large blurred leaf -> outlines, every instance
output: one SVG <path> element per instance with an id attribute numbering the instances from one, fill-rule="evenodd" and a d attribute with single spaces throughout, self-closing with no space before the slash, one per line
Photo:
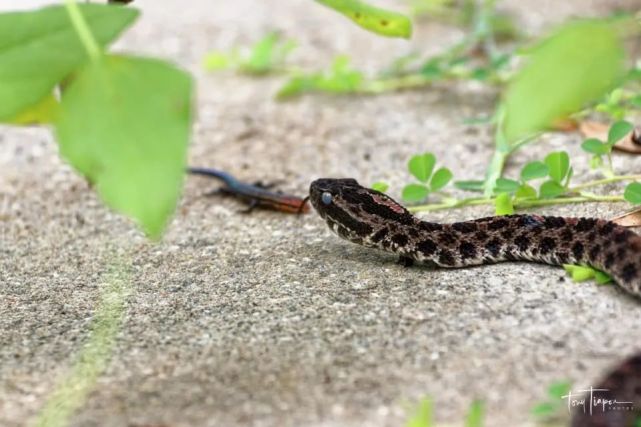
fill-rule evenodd
<path id="1" fill-rule="evenodd" d="M 616 23 L 611 21 L 590 20 L 570 23 L 542 42 L 533 52 L 526 65 L 515 77 L 507 89 L 504 99 L 505 113 L 504 129 L 507 140 L 511 143 L 526 135 L 544 128 L 551 124 L 554 120 L 579 110 L 587 103 L 601 97 L 614 87 L 624 73 L 624 61 L 625 53 Z"/>
<path id="2" fill-rule="evenodd" d="M 191 116 L 192 81 L 187 74 L 161 61 L 141 58 L 108 56 L 97 62 L 92 62 L 79 72 L 64 94 L 61 106 L 61 114 L 55 125 L 62 155 L 77 169 L 96 185 L 98 191 L 108 205 L 136 219 L 151 237 L 159 236 L 176 204 L 183 177 Z"/>
<path id="3" fill-rule="evenodd" d="M 87 59 L 87 54 L 72 25 L 64 6 L 53 6 L 29 12 L 0 13 L 0 121 L 11 120 L 30 107 L 38 103 L 45 97 L 50 95 L 53 87 Z M 93 4 L 78 4 L 98 44 L 103 47 L 115 39 L 122 30 L 132 23 L 139 13 L 136 9 Z"/>
<path id="4" fill-rule="evenodd" d="M 412 25 L 409 18 L 399 13 L 378 8 L 359 0 L 316 0 L 317 2 L 333 9 L 347 17 L 363 28 L 381 35 L 395 37 L 410 38 L 412 31 Z"/>

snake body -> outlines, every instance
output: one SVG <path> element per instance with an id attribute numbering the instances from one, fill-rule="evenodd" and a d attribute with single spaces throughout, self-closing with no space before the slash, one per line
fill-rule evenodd
<path id="1" fill-rule="evenodd" d="M 423 221 L 414 216 L 405 208 L 385 194 L 362 186 L 354 179 L 325 179 L 316 180 L 310 184 L 310 202 L 336 235 L 354 243 L 398 254 L 400 261 L 408 265 L 415 261 L 437 267 L 456 268 L 510 261 L 529 261 L 554 265 L 571 264 L 583 264 L 592 266 L 609 274 L 621 288 L 637 297 L 641 297 L 641 237 L 628 229 L 603 219 L 524 215 L 495 216 L 447 224 Z"/>

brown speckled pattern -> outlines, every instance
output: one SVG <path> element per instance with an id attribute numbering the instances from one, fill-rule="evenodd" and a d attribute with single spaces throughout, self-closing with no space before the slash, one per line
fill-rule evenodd
<path id="1" fill-rule="evenodd" d="M 332 230 L 342 238 L 358 244 L 398 254 L 406 265 L 416 261 L 435 266 L 455 268 L 509 261 L 530 261 L 555 265 L 568 264 L 587 264 L 606 272 L 624 289 L 635 296 L 641 297 L 641 237 L 630 230 L 606 220 L 589 218 L 577 218 L 528 215 L 497 216 L 450 224 L 441 224 L 421 221 L 394 200 L 382 193 L 362 187 L 354 179 L 318 179 L 310 185 L 310 201 Z"/>

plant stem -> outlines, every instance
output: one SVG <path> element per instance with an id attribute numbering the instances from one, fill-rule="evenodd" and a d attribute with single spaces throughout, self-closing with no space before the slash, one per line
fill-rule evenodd
<path id="1" fill-rule="evenodd" d="M 65 0 L 65 5 L 73 26 L 84 47 L 92 61 L 95 61 L 99 59 L 101 55 L 101 50 L 83 16 L 82 13 L 75 0 Z"/>
<path id="2" fill-rule="evenodd" d="M 623 181 L 630 181 L 641 180 L 641 174 L 637 175 L 627 175 L 615 176 L 598 180 L 596 180 L 577 185 L 568 189 L 568 192 L 578 192 L 584 189 L 606 184 Z"/>
<path id="3" fill-rule="evenodd" d="M 626 200 L 621 196 L 599 196 L 592 195 L 588 196 L 564 197 L 549 199 L 514 200 L 514 208 L 526 208 L 559 204 L 579 203 L 588 202 L 623 202 Z M 495 204 L 495 198 L 471 198 L 469 199 L 464 199 L 453 202 L 422 205 L 408 207 L 409 211 L 414 213 L 419 212 L 429 212 L 441 210 L 458 208 L 466 206 L 491 205 Z"/>

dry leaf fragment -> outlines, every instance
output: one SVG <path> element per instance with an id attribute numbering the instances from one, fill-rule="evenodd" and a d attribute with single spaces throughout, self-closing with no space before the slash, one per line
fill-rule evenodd
<path id="1" fill-rule="evenodd" d="M 607 141 L 608 133 L 609 129 L 609 125 L 607 124 L 595 121 L 586 120 L 579 123 L 579 130 L 584 138 L 594 138 L 598 139 L 602 141 Z"/>
<path id="2" fill-rule="evenodd" d="M 641 227 L 641 207 L 638 207 L 630 211 L 617 216 L 611 219 L 611 221 L 619 225 L 626 227 Z"/>

